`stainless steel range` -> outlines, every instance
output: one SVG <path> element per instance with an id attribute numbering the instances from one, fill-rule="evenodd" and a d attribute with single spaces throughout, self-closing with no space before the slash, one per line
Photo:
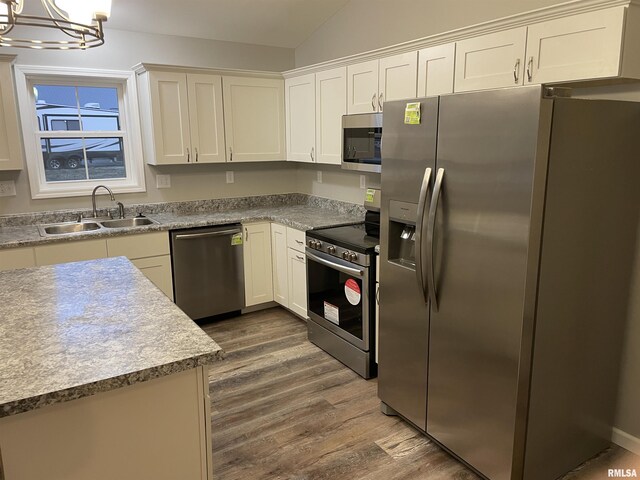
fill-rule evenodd
<path id="1" fill-rule="evenodd" d="M 375 358 L 375 275 L 376 257 L 375 248 L 379 243 L 379 212 L 373 211 L 377 208 L 372 201 L 368 206 L 367 221 L 363 224 L 307 231 L 306 244 L 308 295 L 308 339 L 365 378 L 375 377 L 377 373 Z"/>

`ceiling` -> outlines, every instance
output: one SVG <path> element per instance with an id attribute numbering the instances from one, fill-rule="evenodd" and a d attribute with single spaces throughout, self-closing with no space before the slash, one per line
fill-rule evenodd
<path id="1" fill-rule="evenodd" d="M 321 25 L 345 5 L 350 0 L 113 0 L 112 14 L 105 28 L 182 36 L 292 48 L 299 46 L 306 39 Z"/>

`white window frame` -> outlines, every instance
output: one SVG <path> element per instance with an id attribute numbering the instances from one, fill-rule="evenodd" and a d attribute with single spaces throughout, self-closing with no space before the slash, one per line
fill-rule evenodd
<path id="1" fill-rule="evenodd" d="M 15 65 L 16 85 L 27 166 L 32 198 L 37 199 L 82 196 L 90 195 L 93 189 L 98 185 L 107 185 L 116 193 L 146 192 L 144 166 L 135 72 L 86 69 Z M 127 178 L 117 179 L 105 179 L 52 182 L 46 181 L 40 138 L 42 134 L 39 129 L 33 88 L 35 84 L 111 87 L 118 87 L 121 130 L 116 136 L 111 131 L 102 136 L 118 137 L 122 135 Z M 80 137 L 83 132 L 69 132 L 68 137 Z M 59 137 L 61 132 L 56 132 Z"/>

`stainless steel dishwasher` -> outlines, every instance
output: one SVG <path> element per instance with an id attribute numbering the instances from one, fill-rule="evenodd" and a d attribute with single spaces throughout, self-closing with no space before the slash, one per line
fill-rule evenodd
<path id="1" fill-rule="evenodd" d="M 175 302 L 191 319 L 195 320 L 220 314 L 241 310 L 245 306 L 244 287 L 243 248 L 242 228 L 240 224 L 178 230 L 171 231 L 171 245 L 174 295 Z"/>

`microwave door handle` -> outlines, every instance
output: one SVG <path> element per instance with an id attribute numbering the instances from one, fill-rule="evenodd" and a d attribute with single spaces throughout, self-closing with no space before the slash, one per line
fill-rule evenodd
<path id="1" fill-rule="evenodd" d="M 363 277 L 365 272 L 364 270 L 355 268 L 347 267 L 343 265 L 332 262 L 318 256 L 307 251 L 306 254 L 307 258 L 308 258 L 330 268 L 332 268 L 346 274 L 354 276 Z"/>
<path id="2" fill-rule="evenodd" d="M 432 171 L 432 168 L 426 168 L 424 174 L 422 182 L 417 210 L 417 217 L 415 239 L 415 269 L 419 288 L 423 296 L 425 303 L 428 303 L 429 297 L 426 286 L 425 275 L 423 264 L 423 244 L 422 239 L 423 237 L 424 219 L 427 207 L 427 201 Z"/>

